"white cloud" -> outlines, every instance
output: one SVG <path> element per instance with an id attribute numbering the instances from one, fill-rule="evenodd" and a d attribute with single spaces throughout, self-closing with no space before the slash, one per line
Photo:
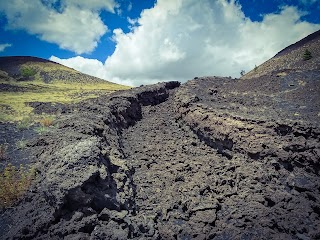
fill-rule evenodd
<path id="1" fill-rule="evenodd" d="M 127 20 L 130 25 L 131 26 L 129 26 L 132 30 L 134 26 L 135 27 L 138 22 L 138 19 L 132 19 L 129 17 L 127 17 Z"/>
<path id="2" fill-rule="evenodd" d="M 0 52 L 2 52 L 7 48 L 12 46 L 12 44 L 4 43 L 6 44 L 0 44 Z"/>
<path id="3" fill-rule="evenodd" d="M 62 1 L 60 9 L 56 9 L 53 7 L 57 0 L 46 1 L 45 4 L 40 0 L 27 1 L 21 0 L 12 0 L 10 1 L 0 1 L 0 11 L 3 11 L 8 21 L 7 29 L 21 29 L 26 31 L 31 34 L 37 35 L 41 39 L 49 42 L 58 44 L 61 48 L 70 50 L 76 52 L 77 54 L 88 53 L 94 50 L 97 45 L 99 40 L 108 30 L 107 26 L 104 24 L 99 15 L 98 10 L 104 9 L 113 12 L 115 7 L 117 6 L 114 0 L 95 0 L 91 1 L 81 0 L 66 0 Z"/>
<path id="4" fill-rule="evenodd" d="M 269 14 L 264 16 L 262 22 L 253 22 L 248 18 L 246 18 L 239 5 L 235 1 L 219 0 L 214 1 L 208 0 L 197 1 L 189 0 L 158 0 L 154 8 L 143 11 L 137 23 L 130 21 L 133 25 L 130 33 L 125 33 L 120 29 L 115 29 L 113 38 L 116 44 L 115 52 L 104 63 L 104 75 L 107 79 L 122 83 L 129 83 L 133 85 L 148 84 L 160 81 L 173 80 L 185 81 L 196 76 L 210 75 L 239 76 L 240 70 L 249 70 L 265 61 L 287 46 L 319 29 L 320 25 L 313 24 L 299 20 L 303 14 L 293 7 L 286 6 L 278 14 Z M 81 71 L 84 65 L 75 68 Z M 85 63 L 85 58 L 80 60 Z"/>
<path id="5" fill-rule="evenodd" d="M 95 59 L 89 59 L 79 56 L 67 59 L 61 59 L 57 57 L 53 56 L 52 56 L 48 59 L 55 62 L 56 62 L 74 69 L 80 70 L 81 72 L 94 76 L 102 78 L 106 78 L 106 71 L 104 67 L 103 63 Z"/>
<path id="6" fill-rule="evenodd" d="M 129 12 L 131 11 L 133 6 L 131 2 L 129 2 L 127 9 L 128 13 Z"/>
<path id="7" fill-rule="evenodd" d="M 66 6 L 68 6 L 72 5 L 80 8 L 83 9 L 97 10 L 104 9 L 113 13 L 115 13 L 114 9 L 119 6 L 118 5 L 114 0 L 65 0 L 63 1 Z"/>

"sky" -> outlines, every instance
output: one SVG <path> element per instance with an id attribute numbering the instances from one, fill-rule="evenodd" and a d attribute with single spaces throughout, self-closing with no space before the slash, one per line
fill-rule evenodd
<path id="1" fill-rule="evenodd" d="M 197 76 L 224 76 L 239 77 L 241 70 L 249 71 L 270 58 L 287 46 L 320 29 L 320 0 L 89 0 L 12 0 L 8 1 L 0 1 L 0 56 L 34 56 L 57 62 L 88 74 L 121 84 L 136 86 L 174 80 L 184 82 Z"/>

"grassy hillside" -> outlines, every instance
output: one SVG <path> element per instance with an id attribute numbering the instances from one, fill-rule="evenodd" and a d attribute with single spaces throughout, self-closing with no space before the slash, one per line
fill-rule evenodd
<path id="1" fill-rule="evenodd" d="M 100 95 L 119 90 L 129 89 L 130 87 L 117 84 L 84 74 L 72 69 L 59 64 L 42 59 L 29 57 L 0 57 L 0 121 L 19 121 L 29 116 L 34 114 L 31 106 L 33 102 L 41 102 L 60 103 L 67 104 L 81 101 L 90 98 L 94 98 Z"/>

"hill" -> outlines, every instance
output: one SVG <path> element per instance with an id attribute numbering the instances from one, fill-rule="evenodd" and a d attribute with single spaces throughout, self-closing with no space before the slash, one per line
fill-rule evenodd
<path id="1" fill-rule="evenodd" d="M 26 181 L 29 188 L 10 204 L 16 204 L 5 208 L 0 218 L 0 233 L 6 239 L 212 239 L 320 239 L 320 100 L 319 96 L 320 72 L 318 53 L 312 47 L 316 37 L 299 42 L 260 66 L 255 73 L 249 73 L 241 79 L 233 79 L 226 77 L 199 77 L 182 85 L 178 82 L 161 83 L 113 93 L 73 104 L 62 114 L 55 119 L 52 128 L 44 134 L 29 138 L 25 148 L 20 151 L 35 168 L 26 175 L 37 173 L 32 182 Z M 307 47 L 314 56 L 305 62 L 300 62 L 301 55 Z M 15 162 L 9 155 L 8 162 Z"/>
<path id="2" fill-rule="evenodd" d="M 130 89 L 128 87 L 113 83 L 81 73 L 75 70 L 47 60 L 34 57 L 0 57 L 0 93 L 1 97 L 0 104 L 1 110 L 0 121 L 21 120 L 36 112 L 40 112 L 33 108 L 47 102 L 44 112 L 53 112 L 56 107 L 49 109 L 51 105 L 57 105 L 65 103 L 74 103 L 86 99 L 96 97 L 102 94 L 109 93 L 118 90 Z"/>
<path id="3" fill-rule="evenodd" d="M 282 77 L 286 75 L 290 72 L 309 71 L 318 70 L 320 62 L 320 30 L 291 45 L 281 51 L 272 58 L 254 69 L 243 76 L 242 79 L 249 79 L 267 76 L 272 78 L 277 77 Z M 306 50 L 310 51 L 312 58 L 308 60 L 304 60 L 304 55 Z"/>

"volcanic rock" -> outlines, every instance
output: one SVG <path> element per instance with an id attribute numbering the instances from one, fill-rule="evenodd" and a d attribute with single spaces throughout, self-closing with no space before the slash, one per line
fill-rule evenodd
<path id="1" fill-rule="evenodd" d="M 37 160 L 38 175 L 31 189 L 18 205 L 5 211 L 1 219 L 3 239 L 320 239 L 320 127 L 319 123 L 320 109 L 320 67 L 319 35 L 315 34 L 305 42 L 280 54 L 255 73 L 250 73 L 242 79 L 235 79 L 219 77 L 198 77 L 180 86 L 178 82 L 161 83 L 114 93 L 74 105 L 71 111 L 67 111 L 59 117 L 56 130 L 40 136 L 29 143 Z M 306 44 L 312 51 L 312 59 L 305 62 L 290 57 L 304 51 Z M 286 57 L 293 62 L 290 69 L 276 64 L 273 70 L 272 63 Z"/>

